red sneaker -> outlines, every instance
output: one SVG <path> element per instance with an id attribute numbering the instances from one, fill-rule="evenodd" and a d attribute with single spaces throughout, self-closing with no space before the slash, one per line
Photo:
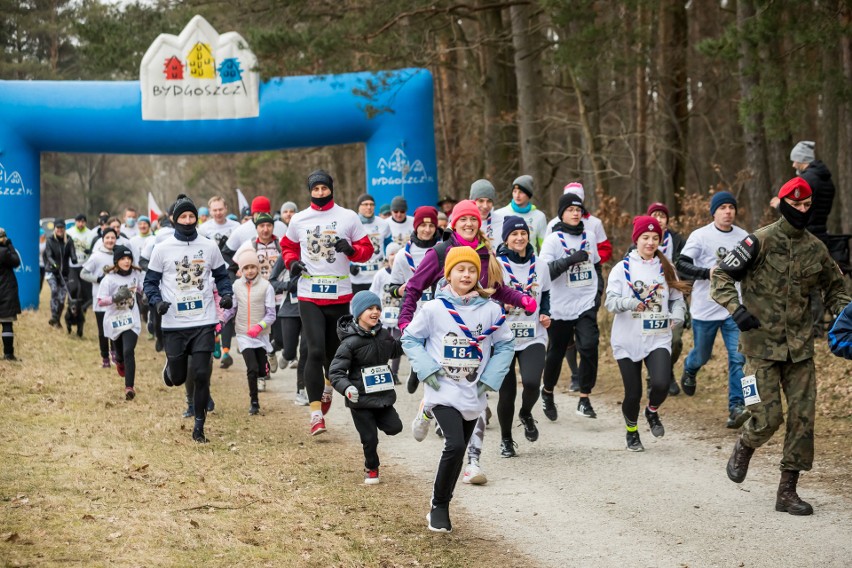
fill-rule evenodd
<path id="1" fill-rule="evenodd" d="M 327 414 L 329 410 L 332 403 L 332 392 L 326 392 L 324 391 L 320 399 L 321 403 L 321 410 L 323 415 Z"/>
<path id="2" fill-rule="evenodd" d="M 326 429 L 324 419 L 322 416 L 312 416 L 311 421 L 310 432 L 312 436 L 315 436 L 326 432 Z"/>
<path id="3" fill-rule="evenodd" d="M 125 390 L 125 399 L 129 401 L 134 399 L 136 394 L 134 388 L 132 387 L 126 387 Z"/>
<path id="4" fill-rule="evenodd" d="M 116 363 L 116 368 L 119 376 L 123 378 L 124 376 L 125 378 L 125 365 L 122 363 Z"/>
<path id="5" fill-rule="evenodd" d="M 380 484 L 379 472 L 377 467 L 376 469 L 366 469 L 365 474 L 364 483 L 368 485 Z"/>

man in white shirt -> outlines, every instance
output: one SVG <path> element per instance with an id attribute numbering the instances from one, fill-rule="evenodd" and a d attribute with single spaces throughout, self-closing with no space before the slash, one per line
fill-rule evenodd
<path id="1" fill-rule="evenodd" d="M 373 246 L 373 254 L 370 259 L 363 263 L 350 263 L 350 269 L 351 279 L 354 293 L 364 290 L 369 290 L 374 278 L 383 266 L 384 256 L 383 252 L 387 244 L 391 244 L 391 233 L 387 222 L 375 215 L 375 200 L 370 194 L 362 194 L 357 201 L 357 209 L 359 218 Z"/>
<path id="2" fill-rule="evenodd" d="M 392 199 L 391 206 L 391 217 L 387 220 L 393 242 L 403 246 L 407 243 L 413 231 L 413 220 L 407 216 L 407 201 L 401 196 L 397 196 Z"/>
<path id="3" fill-rule="evenodd" d="M 208 207 L 211 217 L 199 226 L 199 233 L 217 243 L 221 250 L 228 238 L 235 229 L 240 226 L 239 222 L 227 218 L 228 210 L 224 197 L 217 195 L 208 199 Z"/>
<path id="4" fill-rule="evenodd" d="M 471 184 L 469 198 L 476 203 L 481 215 L 482 219 L 481 229 L 490 241 L 492 250 L 495 250 L 501 244 L 502 220 L 494 209 L 494 203 L 496 200 L 496 191 L 492 183 L 485 179 L 479 179 Z"/>
<path id="5" fill-rule="evenodd" d="M 76 262 L 72 260 L 70 264 L 70 280 L 74 289 L 73 297 L 81 301 L 80 307 L 85 311 L 92 302 L 92 283 L 84 280 L 80 276 L 82 268 L 89 256 L 93 243 L 97 236 L 96 232 L 88 228 L 86 215 L 81 213 L 75 217 L 75 226 L 68 230 L 67 234 L 73 242 L 76 254 Z"/>
<path id="6" fill-rule="evenodd" d="M 135 208 L 131 207 L 125 208 L 124 221 L 120 228 L 119 232 L 124 234 L 129 239 L 135 236 L 138 232 L 136 226 L 138 215 L 138 213 Z"/>
<path id="7" fill-rule="evenodd" d="M 527 224 L 530 230 L 530 242 L 538 253 L 546 235 L 547 220 L 544 213 L 531 203 L 534 190 L 534 181 L 531 175 L 523 175 L 513 180 L 512 193 L 512 199 L 508 205 L 497 211 L 497 215 L 502 219 L 512 215 L 521 217 Z M 500 234 L 501 228 L 495 228 L 496 234 Z"/>
<path id="8" fill-rule="evenodd" d="M 749 417 L 743 399 L 741 383 L 745 358 L 738 350 L 739 329 L 726 309 L 710 298 L 710 278 L 718 263 L 749 233 L 734 224 L 737 211 L 737 201 L 730 192 L 716 192 L 711 199 L 710 212 L 713 217 L 713 222 L 694 231 L 687 240 L 676 265 L 680 273 L 694 280 L 690 303 L 694 341 L 694 346 L 687 356 L 681 381 L 681 388 L 686 395 L 693 396 L 696 390 L 696 374 L 710 358 L 717 331 L 721 330 L 722 337 L 728 353 L 728 428 L 739 428 Z"/>

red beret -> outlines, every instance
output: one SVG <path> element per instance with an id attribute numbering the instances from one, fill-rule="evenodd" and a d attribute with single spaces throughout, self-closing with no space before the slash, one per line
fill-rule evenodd
<path id="1" fill-rule="evenodd" d="M 634 217 L 633 224 L 632 240 L 634 244 L 637 243 L 639 237 L 646 232 L 655 232 L 662 240 L 663 233 L 659 222 L 653 217 L 646 215 Z"/>
<path id="2" fill-rule="evenodd" d="M 812 195 L 812 190 L 809 184 L 802 177 L 795 177 L 784 184 L 781 187 L 778 194 L 778 199 L 788 198 L 794 201 L 801 201 L 806 199 Z"/>

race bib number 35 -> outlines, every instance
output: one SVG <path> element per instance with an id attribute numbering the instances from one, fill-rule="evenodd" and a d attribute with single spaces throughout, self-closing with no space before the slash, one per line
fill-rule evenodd
<path id="1" fill-rule="evenodd" d="M 361 368 L 361 373 L 365 392 L 369 394 L 394 389 L 393 377 L 388 365 L 380 365 L 380 366 Z"/>

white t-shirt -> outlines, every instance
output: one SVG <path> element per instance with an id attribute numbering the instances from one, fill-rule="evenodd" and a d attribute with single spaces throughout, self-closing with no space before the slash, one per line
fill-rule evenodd
<path id="1" fill-rule="evenodd" d="M 406 284 L 412 276 L 429 249 L 419 247 L 409 241 L 396 255 L 394 261 L 391 271 L 390 279 L 391 283 L 399 285 Z M 418 302 L 418 308 L 422 303 L 432 299 L 432 291 L 430 287 L 422 293 L 421 299 Z"/>
<path id="2" fill-rule="evenodd" d="M 201 235 L 218 242 L 221 237 L 229 237 L 235 229 L 241 226 L 239 222 L 231 219 L 226 218 L 224 224 L 218 224 L 215 219 L 211 218 L 199 226 L 198 231 Z"/>
<path id="3" fill-rule="evenodd" d="M 639 295 L 641 300 L 652 296 L 644 312 L 632 311 L 615 314 L 612 327 L 611 340 L 615 360 L 627 358 L 635 362 L 643 360 L 654 350 L 664 348 L 671 352 L 672 335 L 669 308 L 669 301 L 683 298 L 681 292 L 669 289 L 661 270 L 661 263 L 656 257 L 649 261 L 643 260 L 635 250 L 627 256 L 630 280 L 629 285 L 625 273 L 625 260 L 615 263 L 610 272 L 606 292 L 607 296 L 614 292 L 618 296 L 635 298 L 634 289 Z"/>
<path id="4" fill-rule="evenodd" d="M 257 238 L 257 232 L 256 225 L 250 220 L 232 229 L 230 234 L 226 243 L 227 248 L 233 251 L 237 251 L 244 242 L 253 240 Z M 273 234 L 276 240 L 280 240 L 287 232 L 287 226 L 279 221 L 274 221 L 273 230 Z"/>
<path id="5" fill-rule="evenodd" d="M 67 236 L 71 238 L 74 245 L 77 259 L 77 263 L 71 262 L 70 267 L 82 267 L 88 258 L 89 254 L 88 252 L 97 236 L 96 232 L 88 228 L 84 228 L 81 232 L 75 226 L 66 231 Z"/>
<path id="6" fill-rule="evenodd" d="M 582 235 L 571 235 L 567 233 L 555 232 L 545 237 L 540 257 L 543 268 L 550 262 L 567 256 L 581 248 L 589 253 L 588 261 L 576 264 L 551 282 L 551 315 L 552 319 L 569 321 L 577 319 L 582 313 L 594 307 L 598 278 L 593 265 L 600 262 L 595 235 L 584 230 Z"/>
<path id="7" fill-rule="evenodd" d="M 138 234 L 138 229 L 134 224 L 134 227 L 129 227 L 125 224 L 120 225 L 120 232 L 124 234 L 128 239 L 131 239 Z"/>
<path id="8" fill-rule="evenodd" d="M 104 276 L 104 268 L 114 265 L 113 254 L 113 250 L 108 250 L 101 246 L 92 252 L 90 256 L 84 264 L 83 269 L 97 277 Z M 94 282 L 92 285 L 92 293 L 94 299 L 98 296 L 100 283 Z M 106 312 L 105 307 L 98 306 L 97 302 L 94 302 L 93 311 L 98 312 Z"/>
<path id="9" fill-rule="evenodd" d="M 392 241 L 402 246 L 406 244 L 414 231 L 413 222 L 413 217 L 407 215 L 405 221 L 401 223 L 397 222 L 391 217 L 387 219 L 387 221 L 392 239 Z"/>
<path id="10" fill-rule="evenodd" d="M 499 220 L 512 216 L 522 217 L 530 229 L 529 241 L 533 246 L 537 252 L 541 250 L 542 244 L 547 232 L 547 220 L 545 214 L 539 209 L 533 206 L 529 212 L 525 213 L 519 213 L 515 211 L 510 204 L 496 211 Z M 498 223 L 495 223 L 495 229 L 498 240 L 501 239 L 502 227 L 502 220 Z"/>
<path id="11" fill-rule="evenodd" d="M 695 266 L 702 268 L 710 268 L 716 266 L 748 233 L 740 227 L 734 226 L 727 232 L 720 231 L 713 222 L 692 232 L 686 242 L 681 254 L 691 258 Z M 710 282 L 707 278 L 694 281 L 689 309 L 693 319 L 701 321 L 719 321 L 727 319 L 730 315 L 727 309 L 715 302 L 710 296 Z M 736 286 L 739 292 L 740 286 L 738 282 Z"/>
<path id="12" fill-rule="evenodd" d="M 289 240 L 300 244 L 300 260 L 306 265 L 306 273 L 302 274 L 298 284 L 298 299 L 303 300 L 319 299 L 326 300 L 335 300 L 343 296 L 352 295 L 352 284 L 349 271 L 350 261 L 345 254 L 336 252 L 334 246 L 337 238 L 346 239 L 350 244 L 365 238 L 367 234 L 357 214 L 335 204 L 332 208 L 325 211 L 309 208 L 295 214 L 291 219 L 286 235 Z"/>
<path id="13" fill-rule="evenodd" d="M 214 300 L 212 270 L 226 265 L 217 245 L 212 241 L 200 236 L 192 241 L 186 242 L 171 236 L 156 244 L 147 269 L 162 273 L 160 288 L 162 300 L 171 304 L 167 313 L 162 316 L 162 329 L 181 329 L 216 324 L 218 320 Z"/>
<path id="14" fill-rule="evenodd" d="M 391 283 L 391 274 L 389 269 L 382 269 L 376 274 L 369 290 L 381 299 L 382 305 L 382 309 L 381 320 L 383 325 L 388 328 L 397 328 L 400 309 L 402 301 L 401 299 L 392 297 L 390 293 L 385 290 L 385 286 Z"/>
<path id="15" fill-rule="evenodd" d="M 503 283 L 523 293 L 531 295 L 536 301 L 538 305 L 533 315 L 526 316 L 523 308 L 512 307 L 507 313 L 507 322 L 515 338 L 515 351 L 521 351 L 534 344 L 548 345 L 547 331 L 539 320 L 541 299 L 542 293 L 551 289 L 549 270 L 546 264 L 533 255 L 525 264 L 518 264 L 503 256 L 498 256 L 503 272 Z M 535 268 L 530 279 L 531 260 L 535 261 Z M 510 277 L 510 270 L 514 278 Z"/>
<path id="16" fill-rule="evenodd" d="M 364 263 L 353 263 L 361 269 L 357 275 L 352 276 L 352 280 L 353 284 L 368 284 L 372 283 L 373 279 L 383 267 L 384 253 L 384 244 L 387 238 L 391 238 L 391 234 L 387 221 L 375 215 L 371 222 L 362 224 L 373 246 L 373 255 L 370 260 Z"/>
<path id="17" fill-rule="evenodd" d="M 100 311 L 104 311 L 104 336 L 112 340 L 116 339 L 125 331 L 131 331 L 138 336 L 141 331 L 141 320 L 138 305 L 136 301 L 136 293 L 142 291 L 143 277 L 139 271 L 132 270 L 129 275 L 123 276 L 113 271 L 106 275 L 98 288 L 97 299 L 111 297 L 118 291 L 121 286 L 125 286 L 132 292 L 129 300 L 118 303 L 114 302 L 102 307 Z"/>
<path id="18" fill-rule="evenodd" d="M 584 227 L 586 231 L 595 235 L 596 241 L 598 243 L 602 243 L 608 240 L 602 221 L 598 217 L 591 215 L 587 217 L 583 217 L 582 220 Z M 546 234 L 550 235 L 553 231 L 553 227 L 559 222 L 559 218 L 554 218 L 547 224 Z"/>
<path id="19" fill-rule="evenodd" d="M 479 376 L 490 360 L 491 347 L 495 343 L 513 340 L 512 332 L 505 322 L 494 332 L 482 341 L 482 359 L 478 360 L 475 348 L 471 347 L 467 338 L 439 298 L 424 304 L 417 312 L 405 332 L 415 338 L 425 339 L 425 350 L 442 368 L 443 373 L 437 377 L 441 388 L 436 391 L 428 386 L 424 388 L 424 401 L 426 408 L 441 405 L 452 407 L 459 411 L 465 420 L 474 420 L 484 411 L 486 404 L 486 395 L 477 396 L 477 385 Z M 497 303 L 489 301 L 475 306 L 455 305 L 455 309 L 475 337 L 493 325 L 502 315 L 502 310 Z"/>

